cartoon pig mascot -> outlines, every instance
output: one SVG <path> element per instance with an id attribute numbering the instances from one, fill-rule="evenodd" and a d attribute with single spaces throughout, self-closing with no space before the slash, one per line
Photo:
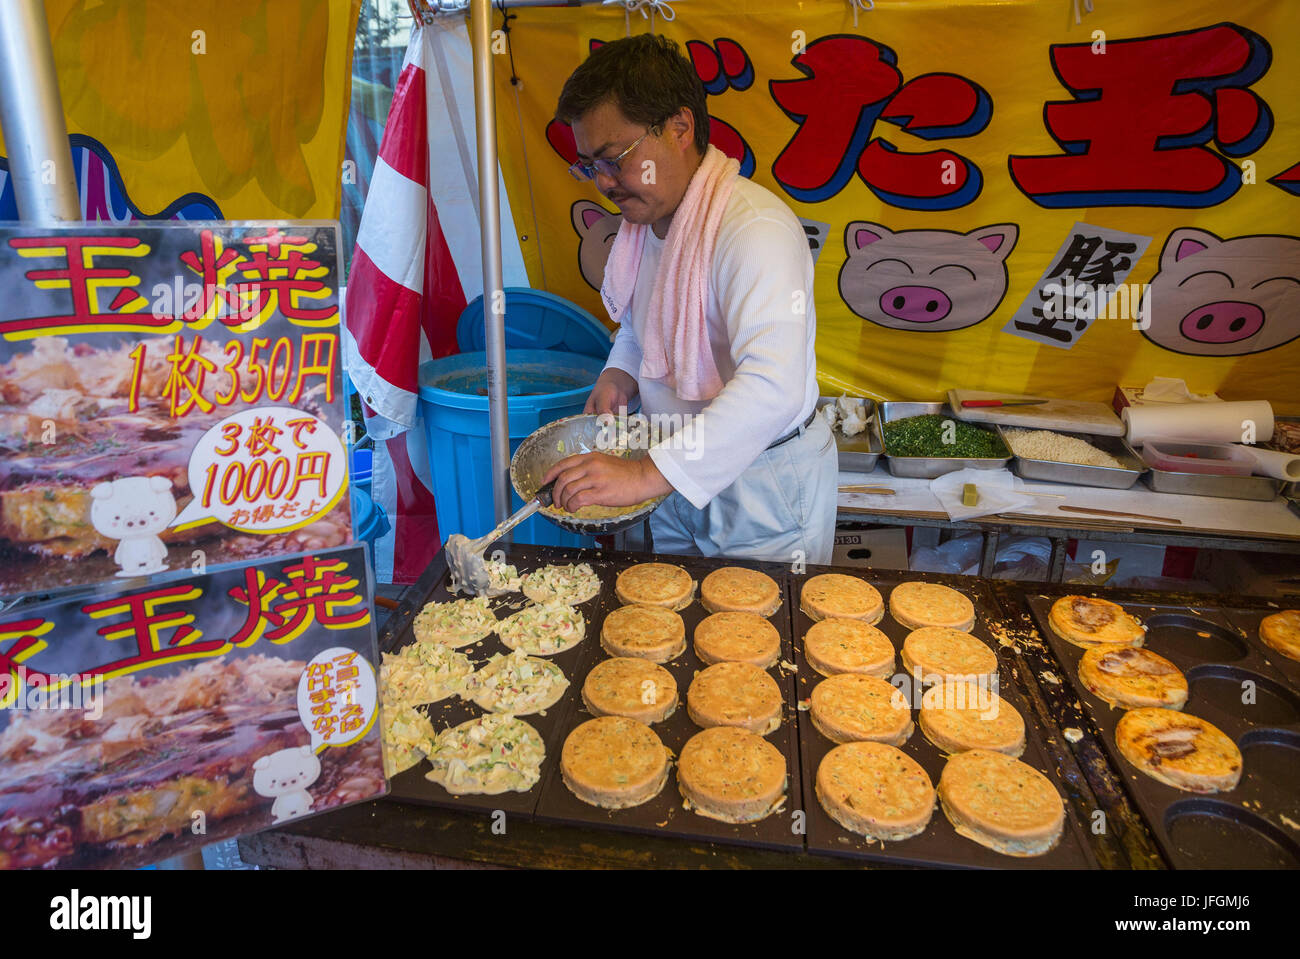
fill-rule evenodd
<path id="1" fill-rule="evenodd" d="M 307 789 L 320 776 L 321 764 L 311 747 L 305 745 L 294 748 L 287 748 L 258 758 L 254 763 L 253 789 L 259 796 L 276 797 L 272 807 L 273 823 L 277 824 L 306 814 L 312 807 L 313 799 Z"/>
<path id="2" fill-rule="evenodd" d="M 855 314 L 878 325 L 903 330 L 946 332 L 973 326 L 993 314 L 1005 295 L 1008 283 L 1006 260 L 1018 239 L 1018 229 L 1013 223 L 982 227 L 965 234 L 936 230 L 915 230 L 894 232 L 876 223 L 856 221 L 849 224 L 844 235 L 847 258 L 839 274 L 839 295 Z"/>
<path id="3" fill-rule="evenodd" d="M 1182 227 L 1171 233 L 1162 250 L 1157 274 L 1151 279 L 1147 295 L 1149 326 L 1142 331 L 1151 342 L 1171 351 L 1190 355 L 1233 356 L 1262 352 L 1285 344 L 1300 336 L 1300 238 L 1280 235 L 1243 236 L 1224 240 L 1205 230 Z"/>
<path id="4" fill-rule="evenodd" d="M 572 223 L 580 238 L 579 249 L 579 264 L 581 273 L 585 281 L 596 290 L 600 289 L 603 282 L 605 266 L 616 235 L 623 221 L 622 213 L 611 213 L 593 201 L 580 200 L 571 207 Z"/>
<path id="5" fill-rule="evenodd" d="M 92 490 L 91 522 L 94 528 L 105 537 L 119 541 L 113 560 L 121 567 L 117 577 L 130 577 L 166 571 L 167 550 L 159 535 L 178 514 L 171 490 L 171 481 L 163 476 L 146 477 L 128 477 L 98 484 Z"/>

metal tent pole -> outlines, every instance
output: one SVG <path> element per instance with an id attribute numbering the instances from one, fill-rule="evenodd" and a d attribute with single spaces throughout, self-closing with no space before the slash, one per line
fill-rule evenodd
<path id="1" fill-rule="evenodd" d="M 46 17 L 42 0 L 8 0 L 0 12 L 0 127 L 3 131 L 20 219 L 41 224 L 82 219 Z"/>
<path id="2" fill-rule="evenodd" d="M 491 51 L 491 0 L 471 0 L 471 38 L 474 55 L 477 144 L 483 295 L 494 509 L 496 522 L 501 523 L 511 512 L 509 469 L 510 454 L 506 382 L 505 330 L 505 300 L 502 263 L 500 214 L 497 171 L 498 163 L 493 58 Z"/>
<path id="3" fill-rule="evenodd" d="M 492 0 L 470 0 L 471 42 L 474 54 L 475 96 L 483 283 L 490 440 L 495 518 L 499 524 L 511 513 L 510 455 L 506 381 L 505 335 L 505 299 L 502 263 L 493 57 L 490 49 Z M 603 0 L 499 0 L 505 8 L 533 6 L 582 6 L 598 4 Z"/>

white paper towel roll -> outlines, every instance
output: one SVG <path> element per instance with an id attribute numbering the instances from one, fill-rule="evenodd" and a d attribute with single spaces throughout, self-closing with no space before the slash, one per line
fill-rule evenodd
<path id="1" fill-rule="evenodd" d="M 1300 455 L 1261 449 L 1249 446 L 1238 447 L 1245 450 L 1256 460 L 1255 474 L 1293 482 L 1300 481 Z"/>
<path id="2" fill-rule="evenodd" d="M 1202 443 L 1241 443 L 1249 422 L 1254 424 L 1255 442 L 1265 442 L 1271 438 L 1274 426 L 1271 405 L 1265 401 L 1244 401 L 1238 402 L 1144 405 L 1126 407 L 1121 413 L 1127 429 L 1126 438 L 1132 445 L 1142 445 L 1149 439 L 1179 439 Z"/>

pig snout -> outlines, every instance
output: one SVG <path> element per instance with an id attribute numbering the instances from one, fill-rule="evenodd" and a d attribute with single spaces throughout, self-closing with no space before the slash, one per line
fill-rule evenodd
<path id="1" fill-rule="evenodd" d="M 891 289 L 882 294 L 880 301 L 881 309 L 886 315 L 910 322 L 923 323 L 937 321 L 947 316 L 952 308 L 951 299 L 941 291 L 932 287 L 916 286 L 899 286 Z"/>
<path id="2" fill-rule="evenodd" d="M 1180 323 L 1180 330 L 1184 336 L 1195 342 L 1219 344 L 1236 342 L 1252 336 L 1263 327 L 1265 316 L 1263 310 L 1254 304 L 1232 301 L 1221 301 L 1198 307 L 1187 314 Z"/>

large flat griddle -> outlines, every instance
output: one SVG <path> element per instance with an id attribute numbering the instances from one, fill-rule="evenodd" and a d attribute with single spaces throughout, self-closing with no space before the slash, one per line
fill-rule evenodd
<path id="1" fill-rule="evenodd" d="M 601 578 L 601 594 L 579 607 L 587 621 L 587 637 L 573 649 L 552 658 L 571 681 L 563 699 L 543 716 L 522 717 L 542 734 L 547 746 L 541 781 L 526 793 L 455 797 L 423 777 L 430 767 L 425 760 L 391 780 L 390 799 L 448 808 L 506 814 L 506 839 L 510 816 L 583 828 L 600 828 L 677 838 L 693 843 L 724 843 L 778 850 L 827 852 L 881 865 L 983 868 L 1028 867 L 1097 868 L 1073 804 L 1078 796 L 1047 757 L 1035 717 L 1019 692 L 1009 664 L 1004 664 L 1000 693 L 1025 717 L 1029 744 L 1024 760 L 1046 774 L 1066 800 L 1067 824 L 1060 845 L 1048 855 L 1024 859 L 1000 855 L 956 834 L 939 809 L 924 834 L 901 842 L 871 844 L 835 824 L 820 807 L 813 788 L 817 763 L 832 746 L 796 707 L 821 677 L 808 667 L 798 643 L 811 622 L 798 609 L 798 591 L 805 579 L 819 572 L 860 572 L 886 596 L 895 583 L 913 579 L 941 582 L 963 590 L 976 602 L 980 623 L 974 633 L 994 648 L 986 621 L 998 614 L 987 585 L 974 578 L 813 567 L 796 574 L 782 564 L 515 545 L 505 552 L 521 573 L 549 564 L 589 562 Z M 581 684 L 592 667 L 608 656 L 598 642 L 603 618 L 618 605 L 613 586 L 619 571 L 640 562 L 667 562 L 685 567 L 698 583 L 712 570 L 731 565 L 764 571 L 779 582 L 783 604 L 770 619 L 782 637 L 782 659 L 798 666 L 795 675 L 777 665 L 768 670 L 782 689 L 785 705 L 782 727 L 767 737 L 785 756 L 790 780 L 784 809 L 754 824 L 724 824 L 683 809 L 674 767 L 661 794 L 640 806 L 608 811 L 580 801 L 565 786 L 559 771 L 559 755 L 567 733 L 591 717 L 580 697 Z M 675 756 L 698 729 L 686 713 L 685 696 L 692 677 L 706 665 L 695 656 L 692 640 L 695 627 L 708 615 L 697 598 L 681 612 L 687 627 L 688 651 L 665 666 L 677 681 L 680 704 L 672 717 L 651 727 Z M 424 602 L 452 600 L 445 571 L 432 580 L 423 600 L 399 612 L 401 622 L 384 649 L 389 652 L 414 641 L 410 620 Z M 436 731 L 482 714 L 475 704 L 453 698 L 427 708 Z M 903 750 L 918 759 L 936 784 L 944 760 L 918 729 Z M 508 652 L 495 635 L 463 650 L 480 666 L 494 652 Z M 518 592 L 493 601 L 501 617 L 526 602 Z M 906 631 L 887 615 L 881 627 L 899 650 Z"/>

